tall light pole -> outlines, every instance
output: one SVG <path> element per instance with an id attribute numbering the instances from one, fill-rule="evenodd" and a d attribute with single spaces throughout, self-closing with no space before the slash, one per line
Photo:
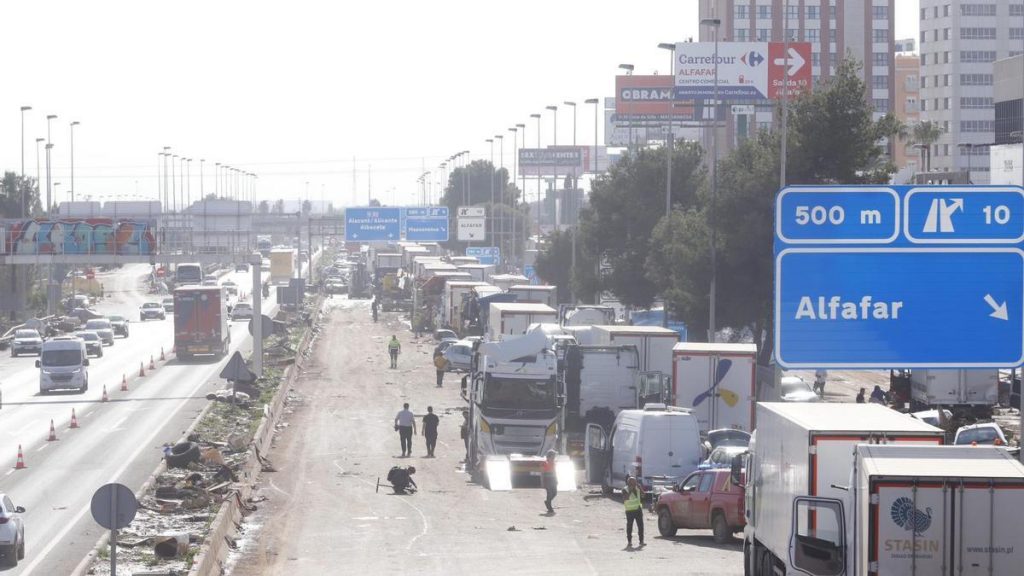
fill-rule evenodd
<path id="1" fill-rule="evenodd" d="M 671 214 L 672 172 L 674 140 L 674 135 L 672 129 L 671 114 L 669 117 L 669 123 L 665 132 L 666 154 L 666 180 L 665 203 L 665 217 L 669 218 Z M 670 52 L 670 66 L 667 73 L 671 76 L 674 75 L 673 67 L 674 67 L 675 44 L 671 43 L 659 43 L 658 47 L 666 50 Z M 667 328 L 668 322 L 668 305 L 667 298 L 663 295 L 663 303 L 662 326 Z"/>
<path id="2" fill-rule="evenodd" d="M 500 216 L 496 210 L 495 215 L 498 219 L 498 226 L 497 245 L 499 248 L 499 252 L 502 253 L 502 240 L 504 237 L 504 209 L 502 209 Z M 499 166 L 504 170 L 503 147 L 503 140 L 504 136 L 499 134 L 493 137 L 499 141 Z M 498 204 L 503 206 L 504 194 L 504 185 L 498 186 Z M 499 183 L 504 184 L 504 182 Z"/>
<path id="3" fill-rule="evenodd" d="M 512 208 L 512 216 L 510 230 L 509 255 L 502 257 L 502 262 L 505 263 L 504 270 L 508 269 L 507 262 L 516 262 L 517 240 L 516 233 L 517 229 L 518 211 L 513 197 L 510 207 Z M 512 154 L 513 158 L 513 169 L 510 179 L 514 186 L 516 180 L 518 149 L 519 149 L 518 126 L 507 128 L 508 131 L 513 133 L 514 138 Z"/>
<path id="4" fill-rule="evenodd" d="M 27 217 L 26 199 L 24 187 L 25 168 L 24 167 L 24 117 L 26 111 L 32 110 L 32 106 L 20 106 L 21 118 L 21 178 L 22 180 L 19 185 L 21 189 L 21 217 L 23 218 Z"/>
<path id="5" fill-rule="evenodd" d="M 490 190 L 491 196 L 490 216 L 491 224 L 490 228 L 491 240 L 493 240 L 494 231 L 495 201 L 494 179 L 495 175 L 493 160 L 493 153 L 494 151 L 492 138 L 489 138 L 484 141 L 490 145 L 490 165 L 491 169 L 490 180 Z"/>
<path id="6" fill-rule="evenodd" d="M 633 124 L 632 120 L 628 120 L 628 135 L 629 139 L 628 143 L 627 150 L 631 152 L 633 147 Z M 631 76 L 635 68 L 634 64 L 619 64 L 618 68 L 625 71 L 627 76 Z"/>
<path id="7" fill-rule="evenodd" d="M 597 98 L 592 98 L 585 100 L 586 104 L 594 104 L 594 141 L 593 172 L 595 176 L 599 173 L 598 160 L 598 124 L 599 106 L 600 100 Z"/>
<path id="8" fill-rule="evenodd" d="M 200 193 L 201 200 L 205 202 L 204 181 L 204 167 L 205 159 L 200 159 Z"/>
<path id="9" fill-rule="evenodd" d="M 40 144 L 45 142 L 45 139 L 40 137 L 35 138 L 36 146 L 36 159 L 37 169 L 36 192 L 38 197 L 40 194 L 40 187 L 41 180 L 40 159 L 41 156 L 40 151 Z M 45 213 L 49 215 L 49 205 L 46 205 L 44 208 Z"/>
<path id="10" fill-rule="evenodd" d="M 517 123 L 516 126 L 523 134 L 520 150 L 526 146 L 526 123 Z M 522 197 L 522 201 L 526 204 L 526 178 L 524 173 L 521 177 L 522 187 L 521 191 Z M 523 227 L 524 236 L 528 239 L 528 225 L 524 218 Z M 522 248 L 522 254 L 525 261 L 525 242 Z M 517 170 L 521 169 L 521 164 L 517 169 Z M 518 159 L 518 152 L 517 157 Z"/>
<path id="11" fill-rule="evenodd" d="M 164 195 L 162 199 L 162 211 L 168 210 L 169 206 L 169 200 L 168 161 L 171 147 L 167 146 L 163 146 L 164 167 L 163 184 Z"/>
<path id="12" fill-rule="evenodd" d="M 69 124 L 70 132 L 70 194 L 71 202 L 75 202 L 74 165 L 74 128 L 81 123 L 78 121 L 74 121 Z"/>
<path id="13" fill-rule="evenodd" d="M 577 178 L 578 180 L 577 166 L 573 165 L 573 189 L 569 192 L 571 200 L 571 209 L 570 213 L 573 215 L 571 219 L 572 225 L 570 279 L 575 272 L 576 268 L 577 236 L 577 224 L 578 208 L 576 200 L 577 196 Z M 577 109 L 576 102 L 572 101 L 564 101 L 564 104 L 572 107 L 573 115 L 573 144 L 574 152 L 576 149 L 577 121 Z M 573 305 L 577 302 L 575 291 L 570 288 L 570 292 Z"/>
<path id="14" fill-rule="evenodd" d="M 718 96 L 719 69 L 718 54 L 718 30 L 722 20 L 716 18 L 701 19 L 701 25 L 711 26 L 714 30 L 714 88 L 713 99 L 711 172 L 712 178 L 710 212 L 711 243 L 710 252 L 711 276 L 709 290 L 709 317 L 708 342 L 716 342 L 716 310 L 717 240 L 716 208 L 717 200 L 718 124 L 719 107 Z M 785 167 L 785 157 L 781 156 L 782 166 Z M 786 136 L 783 132 L 783 144 Z"/>
<path id="15" fill-rule="evenodd" d="M 51 216 L 51 209 L 53 197 L 52 195 L 51 160 L 53 145 L 51 135 L 51 126 L 52 120 L 58 118 L 54 113 L 46 116 L 47 122 L 46 157 L 47 193 L 47 214 Z"/>
<path id="16" fill-rule="evenodd" d="M 559 230 L 561 222 L 557 188 L 557 164 L 553 171 L 555 174 L 553 178 L 550 191 L 552 195 L 554 213 L 551 216 L 554 230 Z M 553 113 L 553 148 L 558 146 L 557 134 L 558 122 L 557 117 L 558 105 L 550 105 L 545 108 Z"/>
<path id="17" fill-rule="evenodd" d="M 537 233 L 538 241 L 541 234 L 541 206 L 542 202 L 541 193 L 541 177 L 538 169 L 537 180 L 537 204 L 536 209 Z M 539 151 L 541 147 L 541 114 L 537 113 L 529 115 L 537 121 L 537 150 Z"/>

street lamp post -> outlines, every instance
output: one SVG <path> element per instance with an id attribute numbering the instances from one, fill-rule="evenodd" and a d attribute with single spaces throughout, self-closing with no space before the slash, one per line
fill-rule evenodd
<path id="1" fill-rule="evenodd" d="M 591 98 L 584 101 L 587 104 L 594 104 L 594 144 L 593 167 L 593 172 L 595 176 L 599 173 L 598 162 L 598 125 L 599 103 L 600 102 L 598 98 Z"/>
<path id="2" fill-rule="evenodd" d="M 52 193 L 51 162 L 52 151 L 53 145 L 51 135 L 51 126 L 52 120 L 58 118 L 54 113 L 46 116 L 47 123 L 46 156 L 47 193 L 47 214 L 51 216 L 51 209 L 53 197 Z"/>
<path id="3" fill-rule="evenodd" d="M 557 168 L 553 171 L 556 173 L 553 178 L 550 192 L 552 193 L 554 213 L 552 216 L 553 229 L 559 230 L 561 222 L 557 190 Z M 557 135 L 558 122 L 557 118 L 558 106 L 556 105 L 546 106 L 546 109 L 553 112 L 553 147 L 557 148 L 558 144 Z"/>
<path id="4" fill-rule="evenodd" d="M 80 121 L 74 121 L 70 123 L 70 194 L 71 202 L 75 202 L 74 165 L 74 127 L 79 125 Z"/>
<path id="5" fill-rule="evenodd" d="M 495 191 L 494 186 L 495 172 L 493 162 L 493 138 L 489 138 L 484 141 L 490 144 L 490 165 L 491 169 L 490 180 L 490 192 L 491 196 L 490 207 L 490 234 L 494 236 L 495 198 Z"/>
<path id="6" fill-rule="evenodd" d="M 718 28 L 722 21 L 717 18 L 701 19 L 701 24 L 710 26 L 714 28 L 714 82 L 712 130 L 712 155 L 711 162 L 712 184 L 711 202 L 710 209 L 711 215 L 710 219 L 711 237 L 710 255 L 711 275 L 709 291 L 709 317 L 708 342 L 715 342 L 716 326 L 716 291 L 717 257 L 716 243 L 717 239 L 716 225 L 717 175 L 718 145 L 718 114 L 719 110 L 718 93 L 718 75 L 719 71 L 718 52 Z"/>
<path id="7" fill-rule="evenodd" d="M 516 263 L 517 246 L 517 238 L 516 234 L 518 219 L 518 211 L 514 197 L 510 203 L 512 211 L 512 216 L 510 226 L 509 256 L 502 255 L 502 261 L 506 264 L 504 268 L 508 270 L 508 262 Z M 508 128 L 508 131 L 512 132 L 514 138 L 512 151 L 513 161 L 513 168 L 510 180 L 514 186 L 517 173 L 519 141 L 518 135 L 519 131 L 518 126 Z"/>
<path id="8" fill-rule="evenodd" d="M 669 218 L 671 214 L 672 172 L 674 140 L 674 136 L 672 129 L 671 114 L 665 135 L 666 153 L 666 180 L 665 203 L 665 217 Z M 667 72 L 670 76 L 674 74 L 673 70 L 675 57 L 675 44 L 669 43 L 659 43 L 658 47 L 666 50 L 670 52 L 670 66 Z M 662 326 L 667 328 L 668 322 L 668 305 L 667 300 L 663 294 L 663 303 Z"/>
<path id="9" fill-rule="evenodd" d="M 523 136 L 521 142 L 520 149 L 525 148 L 526 142 L 526 123 L 517 123 L 516 127 L 523 132 Z M 521 189 L 522 201 L 526 204 L 526 178 L 524 173 L 521 177 L 522 188 Z M 524 236 L 528 238 L 528 223 L 524 218 L 522 229 L 523 227 Z M 525 260 L 525 242 L 521 249 L 524 262 Z M 521 171 L 521 165 L 519 165 L 517 170 Z M 517 160 L 518 158 L 518 151 L 517 153 Z"/>
<path id="10" fill-rule="evenodd" d="M 170 146 L 164 146 L 163 149 L 164 165 L 163 184 L 162 211 L 166 211 L 169 207 L 169 200 L 168 196 L 169 192 L 168 171 L 168 158 L 170 154 Z"/>
<path id="11" fill-rule="evenodd" d="M 537 204 L 536 208 L 537 232 L 538 241 L 541 234 L 541 205 L 542 201 L 541 196 L 541 180 L 542 178 L 538 169 L 537 180 Z M 542 115 L 538 113 L 534 113 L 529 116 L 537 120 L 537 150 L 539 151 L 541 147 L 541 123 Z"/>
<path id="12" fill-rule="evenodd" d="M 24 116 L 26 111 L 32 110 L 32 106 L 20 106 L 21 118 L 21 182 L 18 184 L 21 189 L 21 214 L 22 218 L 27 217 L 26 199 L 24 187 L 25 168 L 24 167 Z"/>
<path id="13" fill-rule="evenodd" d="M 40 137 L 35 138 L 36 146 L 36 160 L 37 168 L 36 191 L 38 197 L 40 193 L 41 174 L 40 165 L 40 144 L 46 141 L 45 139 Z M 45 213 L 49 215 L 49 205 L 47 204 L 44 208 Z"/>
<path id="14" fill-rule="evenodd" d="M 500 216 L 496 210 L 495 215 L 498 219 L 498 226 L 497 245 L 499 248 L 499 252 L 501 252 L 502 242 L 504 238 L 504 211 L 502 208 Z M 502 169 L 504 169 L 503 149 L 503 135 L 496 135 L 493 137 L 499 141 L 499 164 Z M 498 196 L 497 200 L 499 205 L 503 205 L 504 195 L 503 184 L 505 183 L 502 181 L 500 186 L 496 184 L 498 187 Z"/>

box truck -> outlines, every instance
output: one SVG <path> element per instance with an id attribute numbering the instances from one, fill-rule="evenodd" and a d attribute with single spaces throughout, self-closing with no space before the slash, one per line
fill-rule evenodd
<path id="1" fill-rule="evenodd" d="M 699 343 L 681 342 L 674 345 L 672 355 L 673 369 L 672 373 L 673 393 L 676 405 L 691 408 L 699 423 L 702 431 L 727 428 L 753 432 L 755 425 L 757 345 L 740 343 Z"/>
<path id="2" fill-rule="evenodd" d="M 296 262 L 296 251 L 293 249 L 273 249 L 270 253 L 270 283 L 287 283 L 294 274 Z"/>
<path id="3" fill-rule="evenodd" d="M 1024 556 L 1024 534 L 1019 525 L 1019 513 L 1024 507 L 1024 467 L 1003 449 L 954 446 L 858 444 L 842 465 L 850 473 L 837 498 L 805 497 L 797 485 L 790 485 L 791 475 L 771 472 L 760 476 L 760 483 L 746 489 L 747 497 L 760 491 L 758 498 L 777 498 L 779 514 L 762 516 L 753 530 L 774 541 L 775 548 L 757 547 L 745 550 L 746 573 L 756 576 L 797 573 L 818 576 L 1008 575 L 1021 573 Z"/>
<path id="4" fill-rule="evenodd" d="M 770 575 L 769 567 L 786 565 L 789 560 L 789 531 L 795 499 L 803 497 L 825 498 L 840 501 L 846 496 L 851 476 L 851 456 L 857 444 L 905 444 L 938 446 L 943 443 L 944 431 L 912 417 L 875 404 L 821 403 L 758 403 L 756 407 L 756 429 L 752 437 L 746 459 L 746 526 L 744 530 L 744 554 L 748 567 L 758 569 L 753 573 Z M 839 570 L 830 574 L 845 574 Z"/>
<path id="5" fill-rule="evenodd" d="M 916 411 L 936 406 L 956 406 L 974 409 L 983 412 L 990 412 L 991 407 L 998 403 L 999 375 L 997 369 L 945 370 L 913 369 L 910 374 L 912 410 Z"/>
<path id="6" fill-rule="evenodd" d="M 551 307 L 541 304 L 510 302 L 495 302 L 490 304 L 486 330 L 487 339 L 491 341 L 501 340 L 508 336 L 524 335 L 532 324 L 543 323 L 557 323 L 557 311 Z"/>
<path id="7" fill-rule="evenodd" d="M 574 458 L 582 459 L 583 455 L 585 429 L 587 424 L 594 423 L 609 431 L 620 410 L 637 408 L 637 390 L 639 378 L 639 358 L 636 346 L 588 346 L 570 345 L 565 349 L 564 370 L 566 414 L 565 421 L 567 453 Z"/>
<path id="8" fill-rule="evenodd" d="M 557 308 L 558 304 L 557 293 L 557 286 L 536 285 L 523 284 L 521 285 L 513 285 L 508 289 L 508 293 L 516 295 L 518 302 L 523 302 L 544 304 L 553 308 Z"/>
<path id="9" fill-rule="evenodd" d="M 198 354 L 210 354 L 223 357 L 228 351 L 230 340 L 230 331 L 228 326 L 227 299 L 224 288 L 220 286 L 188 286 L 174 289 L 174 339 L 176 355 L 179 360 L 185 361 Z"/>
<path id="10" fill-rule="evenodd" d="M 678 332 L 657 326 L 609 326 L 594 326 L 592 330 L 593 344 L 606 346 L 633 345 L 637 347 L 640 357 L 640 372 L 660 372 L 669 377 L 672 373 L 673 349 L 679 338 Z"/>

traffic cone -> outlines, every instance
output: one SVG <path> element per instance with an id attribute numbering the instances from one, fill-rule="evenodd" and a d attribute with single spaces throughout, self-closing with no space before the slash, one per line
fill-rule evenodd
<path id="1" fill-rule="evenodd" d="M 108 402 L 109 400 L 108 394 L 107 391 L 105 384 L 103 386 L 103 390 L 101 400 L 101 402 Z"/>
<path id="2" fill-rule="evenodd" d="M 71 429 L 75 429 L 79 428 L 79 426 L 74 408 L 72 408 L 72 414 L 70 423 L 69 428 Z"/>
<path id="3" fill-rule="evenodd" d="M 128 391 L 128 387 L 126 379 L 126 377 L 123 373 L 122 383 L 121 384 L 120 390 L 123 391 Z"/>
<path id="4" fill-rule="evenodd" d="M 160 360 L 161 362 L 166 361 L 166 359 L 163 347 L 161 347 Z"/>
<path id="5" fill-rule="evenodd" d="M 22 447 L 19 443 L 16 466 L 15 469 L 23 469 L 27 468 L 26 463 L 25 465 Z"/>
<path id="6" fill-rule="evenodd" d="M 58 440 L 56 434 L 53 420 L 51 418 L 51 424 L 47 441 L 54 441 Z"/>
<path id="7" fill-rule="evenodd" d="M 149 366 L 150 371 L 155 370 L 155 365 L 153 356 L 151 355 Z"/>
<path id="8" fill-rule="evenodd" d="M 144 369 L 144 365 L 141 361 L 140 363 L 140 367 L 138 376 L 140 377 L 144 377 L 145 375 Z"/>

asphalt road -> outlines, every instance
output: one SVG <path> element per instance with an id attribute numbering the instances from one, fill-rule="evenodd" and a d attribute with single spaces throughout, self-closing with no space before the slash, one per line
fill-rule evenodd
<path id="1" fill-rule="evenodd" d="M 626 550 L 622 501 L 601 496 L 599 488 L 560 493 L 555 501 L 556 515 L 545 516 L 543 489 L 527 488 L 495 493 L 471 482 L 460 466 L 464 451 L 459 435 L 461 401 L 457 377 L 449 375 L 442 389 L 436 388 L 431 360 L 432 342 L 425 338 L 417 342 L 393 314 L 382 314 L 380 324 L 371 322 L 368 301 L 349 301 L 340 296 L 333 299 L 329 323 L 293 391 L 290 412 L 269 456 L 278 472 L 264 474 L 258 492 L 268 498 L 244 524 L 243 549 L 232 558 L 234 576 L 359 573 L 470 574 L 696 574 L 737 575 L 742 573 L 740 544 L 714 545 L 709 531 L 681 531 L 676 538 L 660 538 L 654 515 L 646 514 L 647 548 L 637 551 Z M 427 459 L 422 436 L 415 437 L 413 457 L 404 460 L 391 422 L 404 401 L 420 417 L 430 404 L 441 417 L 437 458 Z M 388 486 L 376 491 L 376 483 L 395 464 L 414 465 L 420 492 L 410 496 L 394 496 Z M 389 370 L 384 343 L 396 333 L 404 346 L 397 370 Z"/>
<path id="2" fill-rule="evenodd" d="M 162 443 L 176 441 L 208 402 L 204 394 L 224 384 L 217 376 L 224 361 L 182 364 L 172 358 L 152 372 L 148 368 L 150 355 L 159 360 L 161 346 L 169 355 L 173 342 L 173 319 L 138 322 L 138 309 L 142 302 L 162 299 L 146 295 L 141 280 L 149 266 L 127 265 L 118 271 L 98 276 L 108 296 L 96 309 L 105 314 L 121 314 L 131 319 L 129 339 L 116 338 L 114 346 L 104 348 L 104 357 L 91 359 L 89 390 L 83 394 L 73 392 L 39 395 L 35 357 L 10 358 L 6 352 L 0 359 L 4 404 L 0 414 L 0 490 L 8 494 L 17 505 L 25 506 L 26 559 L 7 574 L 40 575 L 68 574 L 92 548 L 103 531 L 92 519 L 88 508 L 94 490 L 107 482 L 119 482 L 137 491 L 162 459 Z M 251 346 L 245 322 L 231 323 L 232 350 Z M 251 275 L 236 272 L 228 275 L 248 292 L 252 284 Z M 19 443 L 23 448 L 27 469 L 14 470 Z M 46 441 L 51 418 L 57 430 L 58 442 Z M 68 429 L 73 407 L 81 428 Z M 146 363 L 146 377 L 134 380 L 141 361 Z M 120 392 L 122 374 L 129 377 L 129 392 Z M 100 403 L 104 383 L 111 401 Z"/>

